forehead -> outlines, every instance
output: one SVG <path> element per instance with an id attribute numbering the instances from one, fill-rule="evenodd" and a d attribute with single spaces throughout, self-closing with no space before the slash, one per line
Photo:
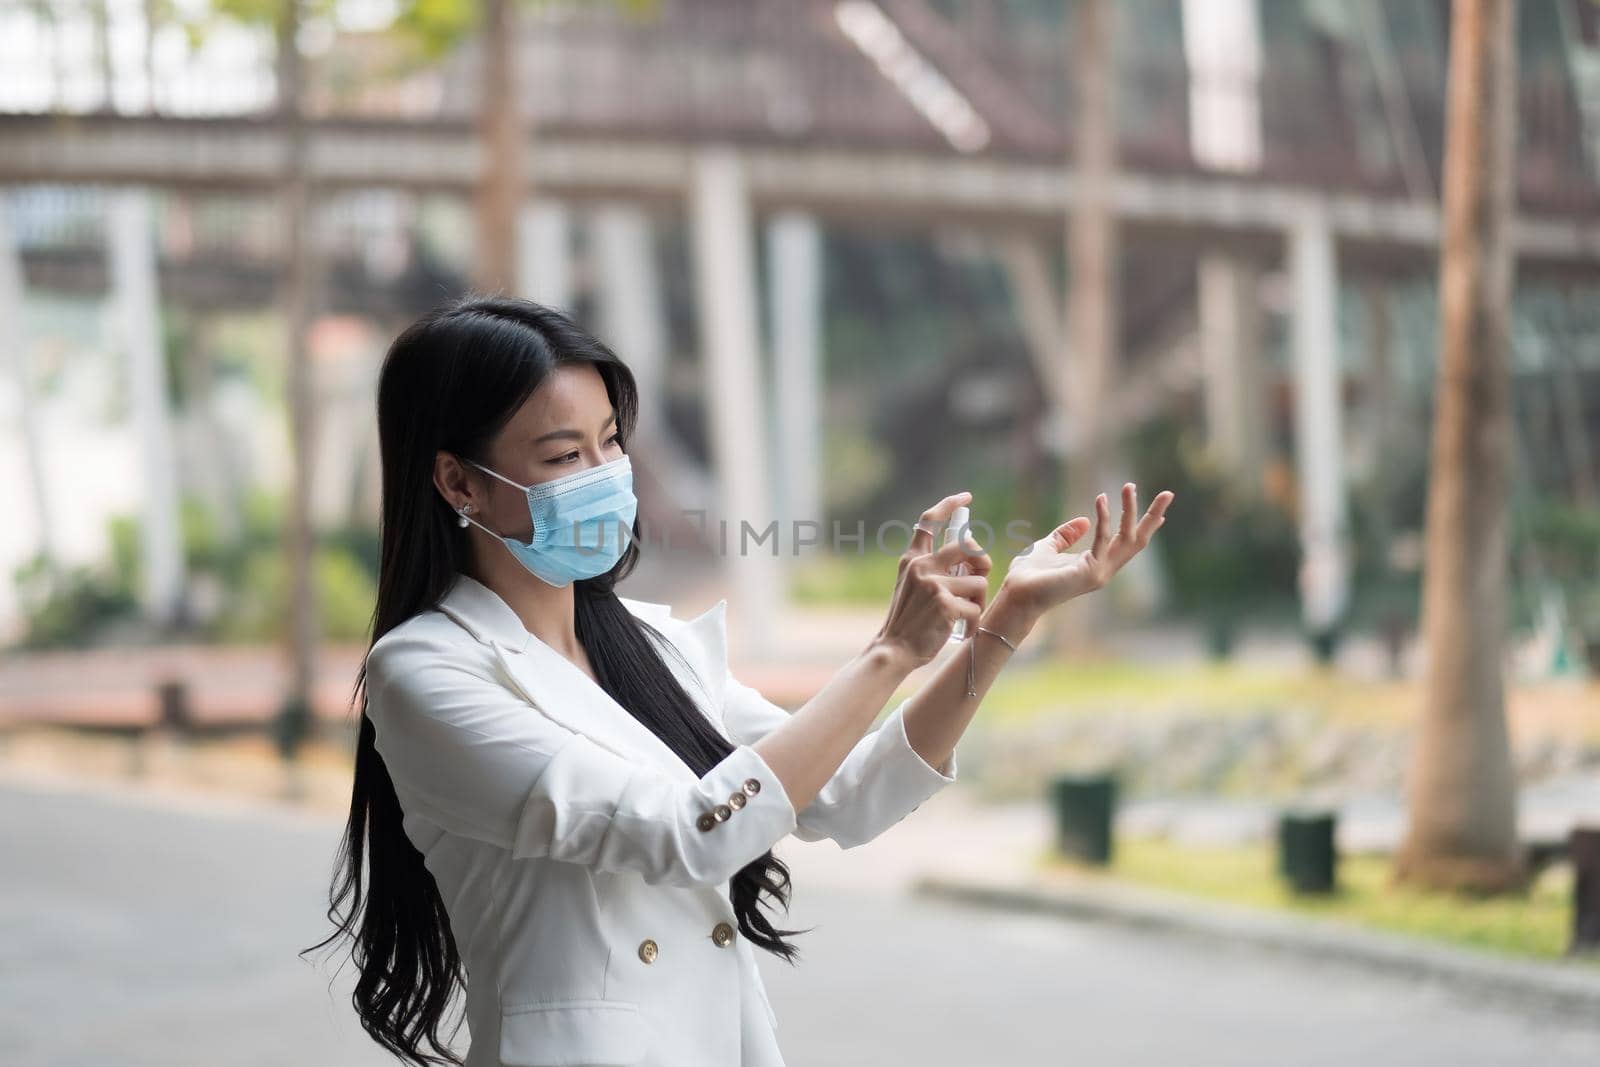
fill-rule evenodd
<path id="1" fill-rule="evenodd" d="M 506 426 L 506 432 L 521 440 L 528 440 L 556 429 L 576 429 L 585 433 L 598 432 L 613 410 L 603 379 L 592 364 L 582 363 L 559 365 L 525 401 Z"/>

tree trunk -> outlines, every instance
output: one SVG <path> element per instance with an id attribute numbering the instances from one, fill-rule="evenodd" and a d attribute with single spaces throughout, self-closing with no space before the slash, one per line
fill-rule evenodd
<path id="1" fill-rule="evenodd" d="M 521 158 L 523 146 L 516 72 L 518 41 L 514 0 L 485 0 L 482 33 L 484 66 L 479 105 L 479 137 L 483 150 L 484 165 L 476 194 L 477 248 L 474 267 L 474 286 L 484 293 L 511 292 L 515 289 L 517 220 L 523 184 Z"/>
<path id="2" fill-rule="evenodd" d="M 1455 0 L 1452 20 L 1440 281 L 1441 342 L 1427 512 L 1426 556 L 1422 615 L 1428 662 L 1424 703 L 1411 773 L 1409 827 L 1394 867 L 1397 880 L 1434 888 L 1494 892 L 1517 888 L 1525 878 L 1517 836 L 1515 779 L 1505 717 L 1502 660 L 1506 574 L 1506 512 L 1511 434 L 1508 328 L 1514 264 L 1508 238 L 1514 204 L 1514 6 L 1510 0 Z"/>
<path id="3" fill-rule="evenodd" d="M 312 387 L 307 340 L 312 314 L 314 251 L 310 244 L 307 222 L 312 200 L 307 164 L 307 131 L 303 114 L 303 65 L 295 42 L 300 22 L 298 0 L 286 0 L 278 26 L 278 117 L 287 147 L 281 193 L 284 233 L 284 270 L 281 295 L 287 362 L 287 399 L 292 457 L 285 536 L 290 575 L 287 602 L 287 647 L 292 679 L 276 724 L 286 752 L 292 750 L 308 722 L 316 660 L 319 610 L 314 579 L 314 537 L 310 506 L 315 448 Z"/>
<path id="4" fill-rule="evenodd" d="M 1075 73 L 1075 177 L 1078 188 L 1067 230 L 1068 282 L 1068 351 L 1063 379 L 1067 392 L 1070 427 L 1064 514 L 1047 519 L 1047 528 L 1079 513 L 1094 518 L 1094 497 L 1107 491 L 1113 524 L 1119 519 L 1120 489 L 1102 484 L 1110 463 L 1110 442 L 1104 416 L 1117 343 L 1119 244 L 1114 193 L 1118 167 L 1116 5 L 1112 0 L 1079 0 L 1068 50 L 1070 67 Z M 1100 630 L 1107 602 L 1103 596 L 1082 599 L 1071 612 L 1053 614 L 1048 643 L 1061 652 L 1085 649 Z M 1086 548 L 1093 531 L 1080 542 Z"/>

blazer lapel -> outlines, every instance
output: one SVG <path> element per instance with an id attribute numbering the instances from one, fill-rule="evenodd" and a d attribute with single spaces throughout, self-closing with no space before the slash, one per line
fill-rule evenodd
<path id="1" fill-rule="evenodd" d="M 481 641 L 493 646 L 511 685 L 538 710 L 573 732 L 580 733 L 625 759 L 645 761 L 671 775 L 695 778 L 694 773 L 668 745 L 630 713 L 575 664 L 531 635 L 511 607 L 494 591 L 466 574 L 458 574 L 456 581 L 437 606 Z M 669 605 L 618 597 L 631 611 L 650 622 L 678 645 L 677 627 L 691 627 L 696 635 L 714 612 L 719 623 L 725 600 L 687 624 L 671 619 Z M 684 682 L 692 697 L 697 694 L 692 682 Z"/>

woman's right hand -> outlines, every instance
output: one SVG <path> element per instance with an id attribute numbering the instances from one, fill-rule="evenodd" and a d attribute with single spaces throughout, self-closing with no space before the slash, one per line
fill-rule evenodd
<path id="1" fill-rule="evenodd" d="M 934 550 L 932 526 L 944 530 L 957 506 L 971 503 L 971 493 L 965 491 L 944 498 L 923 513 L 905 553 L 901 557 L 888 615 L 874 640 L 901 649 L 916 667 L 933 660 L 946 645 L 955 622 L 965 618 L 969 640 L 983 612 L 992 562 L 967 529 L 962 540 Z M 966 563 L 970 572 L 962 577 L 948 574 L 959 563 Z"/>

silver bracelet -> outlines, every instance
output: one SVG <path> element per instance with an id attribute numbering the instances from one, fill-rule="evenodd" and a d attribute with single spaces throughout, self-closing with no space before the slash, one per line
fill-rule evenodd
<path id="1" fill-rule="evenodd" d="M 1013 652 L 1017 652 L 1017 646 L 1009 639 L 997 631 L 985 627 L 980 624 L 976 626 L 976 631 L 969 640 L 969 663 L 966 696 L 977 696 L 975 685 L 975 645 L 977 633 L 988 633 L 998 638 L 1010 648 Z"/>
<path id="2" fill-rule="evenodd" d="M 1017 646 L 1009 639 L 997 631 L 985 627 L 980 624 L 976 627 L 978 631 L 988 633 L 998 638 L 1008 646 L 1013 652 L 1018 651 Z"/>

